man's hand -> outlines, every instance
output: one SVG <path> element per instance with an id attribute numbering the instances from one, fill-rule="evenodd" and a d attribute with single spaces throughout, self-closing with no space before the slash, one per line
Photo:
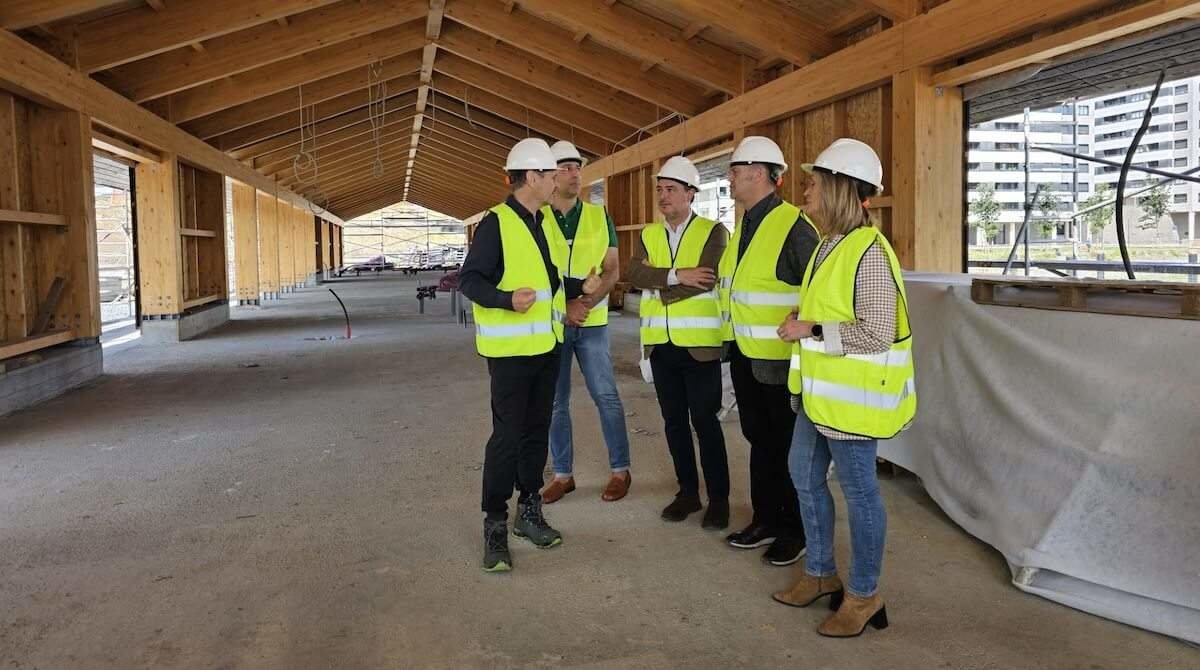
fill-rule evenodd
<path id="1" fill-rule="evenodd" d="M 537 292 L 530 288 L 520 288 L 512 293 L 512 306 L 513 310 L 519 313 L 526 313 L 537 300 Z"/>
<path id="2" fill-rule="evenodd" d="M 712 269 L 704 267 L 686 269 L 676 269 L 676 277 L 681 285 L 706 290 L 712 289 L 716 282 L 716 275 Z"/>
<path id="3" fill-rule="evenodd" d="M 588 317 L 591 307 L 588 302 L 582 299 L 574 299 L 568 302 L 567 307 L 566 324 L 570 326 L 580 327 Z"/>
<path id="4" fill-rule="evenodd" d="M 599 290 L 602 284 L 602 280 L 596 273 L 596 268 L 593 266 L 589 272 L 582 285 L 582 292 L 585 294 L 594 294 Z"/>
<path id="5" fill-rule="evenodd" d="M 782 341 L 793 342 L 812 336 L 812 330 L 813 322 L 803 321 L 798 320 L 798 313 L 794 309 L 776 331 Z"/>

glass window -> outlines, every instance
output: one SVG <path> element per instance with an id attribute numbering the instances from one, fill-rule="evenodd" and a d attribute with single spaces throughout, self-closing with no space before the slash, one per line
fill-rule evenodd
<path id="1" fill-rule="evenodd" d="M 1174 131 L 1184 131 L 1188 130 L 1188 123 L 1185 119 L 1185 121 L 1179 121 L 1174 124 Z"/>
<path id="2" fill-rule="evenodd" d="M 1178 139 L 1174 141 L 1174 149 L 1185 149 L 1189 147 L 1189 142 L 1187 138 L 1183 139 Z"/>
<path id="3" fill-rule="evenodd" d="M 1087 116 L 1090 114 L 1090 110 L 1089 105 L 1077 105 L 1078 114 L 1082 116 Z"/>
<path id="4" fill-rule="evenodd" d="M 1188 112 L 1188 105 L 1185 101 L 1185 103 L 1179 103 L 1174 106 L 1174 112 L 1178 113 L 1183 112 Z"/>
<path id="5" fill-rule="evenodd" d="M 1078 125 L 1078 134 L 1083 135 L 1090 135 L 1090 127 L 1087 125 Z"/>
<path id="6" fill-rule="evenodd" d="M 1173 201 L 1175 203 L 1179 203 L 1186 204 L 1187 200 L 1187 193 L 1178 193 L 1174 194 Z"/>
<path id="7" fill-rule="evenodd" d="M 1173 166 L 1176 167 L 1185 167 L 1187 164 L 1187 159 L 1184 157 L 1179 157 L 1174 159 Z"/>
<path id="8" fill-rule="evenodd" d="M 1174 87 L 1174 93 L 1178 95 L 1179 94 L 1184 94 L 1188 92 L 1189 88 L 1189 84 L 1185 84 Z"/>

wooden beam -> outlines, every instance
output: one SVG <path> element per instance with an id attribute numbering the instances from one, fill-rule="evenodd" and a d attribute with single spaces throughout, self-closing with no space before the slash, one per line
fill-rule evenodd
<path id="1" fill-rule="evenodd" d="M 327 167 L 346 158 L 374 151 L 373 130 L 333 143 L 323 144 L 318 147 L 318 174 L 324 173 Z M 380 129 L 380 140 L 384 143 L 390 143 L 401 137 L 407 138 L 411 136 L 411 116 L 395 118 Z M 260 167 L 261 171 L 282 181 L 294 174 L 293 165 L 294 154 L 291 158 Z"/>
<path id="2" fill-rule="evenodd" d="M 244 147 L 285 134 L 295 135 L 299 142 L 300 116 L 294 110 L 211 139 L 214 145 L 226 150 Z M 368 107 L 371 101 L 371 93 L 364 88 L 317 104 L 306 113 L 316 123 L 318 136 L 328 131 L 323 123 L 358 110 L 364 120 L 369 117 Z M 389 113 L 413 102 L 411 93 L 420 85 L 415 75 L 407 75 L 390 81 L 386 108 Z"/>
<path id="3" fill-rule="evenodd" d="M 334 45 L 424 17 L 427 10 L 427 0 L 380 0 L 367 4 L 339 3 L 293 16 L 289 28 L 270 22 L 206 41 L 203 53 L 175 50 L 114 68 L 105 73 L 106 83 L 140 103 Z"/>
<path id="4" fill-rule="evenodd" d="M 428 16 L 426 26 L 426 39 L 432 41 L 438 40 L 441 33 L 446 2 L 446 0 L 429 0 L 428 5 Z"/>
<path id="5" fill-rule="evenodd" d="M 76 27 L 79 68 L 85 72 L 91 73 L 188 45 L 193 42 L 222 36 L 285 16 L 332 4 L 339 0 L 207 0 L 203 2 L 172 2 L 161 12 L 148 7 L 139 8 L 86 22 Z"/>
<path id="6" fill-rule="evenodd" d="M 920 11 L 920 0 L 852 0 L 856 3 L 896 23 L 906 21 L 916 16 Z"/>
<path id="7" fill-rule="evenodd" d="M 262 175 L 136 104 L 74 70 L 11 33 L 0 31 L 0 86 L 31 99 L 55 106 L 78 110 L 94 121 L 165 153 L 176 153 L 199 166 L 265 189 L 275 188 Z M 300 200 L 291 193 L 283 195 L 290 200 Z"/>
<path id="8" fill-rule="evenodd" d="M 836 23 L 828 27 L 827 31 L 829 35 L 837 37 L 854 30 L 860 29 L 870 23 L 879 21 L 879 17 L 877 13 L 871 10 L 860 7 L 857 11 L 853 11 Z"/>
<path id="9" fill-rule="evenodd" d="M 57 214 L 49 214 L 30 212 L 11 210 L 0 210 L 0 224 L 42 225 L 64 227 L 69 224 L 65 216 Z"/>
<path id="10" fill-rule="evenodd" d="M 595 182 L 610 174 L 616 174 L 731 134 L 739 129 L 776 120 L 889 82 L 892 76 L 913 67 L 934 65 L 990 44 L 999 39 L 1077 16 L 1095 6 L 1098 0 L 1059 0 L 1053 4 L 1032 0 L 1009 1 L 1004 12 L 995 12 L 992 5 L 974 0 L 951 0 L 935 9 L 883 31 L 763 85 L 609 157 L 591 163 L 583 169 L 585 183 Z"/>
<path id="11" fill-rule="evenodd" d="M 257 193 L 254 187 L 234 181 L 232 191 L 232 220 L 235 270 L 234 277 L 236 298 L 243 303 L 258 303 L 262 291 L 259 278 L 260 261 L 259 254 L 259 221 L 257 205 Z"/>
<path id="12" fill-rule="evenodd" d="M 660 112 L 647 106 L 642 100 L 624 93 L 599 87 L 595 81 L 569 70 L 555 71 L 556 63 L 530 55 L 507 45 L 492 46 L 483 34 L 461 26 L 452 26 L 442 33 L 441 48 L 467 60 L 513 77 L 525 83 L 588 109 L 594 114 L 599 114 L 624 124 L 630 129 L 648 126 L 661 118 Z M 439 69 L 453 76 L 443 60 Z M 545 107 L 544 111 L 554 114 L 554 109 Z"/>
<path id="13" fill-rule="evenodd" d="M 1045 62 L 1062 55 L 1116 39 L 1120 37 L 1175 21 L 1200 16 L 1200 0 L 1153 0 L 1129 9 L 1092 20 L 1077 26 L 1033 40 L 1027 43 L 980 58 L 935 74 L 933 80 L 936 86 L 957 86 L 1029 65 Z"/>
<path id="14" fill-rule="evenodd" d="M 273 299 L 280 290 L 279 267 L 279 246 L 278 203 L 277 199 L 268 193 L 256 191 L 259 238 L 257 244 L 259 259 L 258 273 L 261 292 Z"/>
<path id="15" fill-rule="evenodd" d="M 962 272 L 964 220 L 962 208 L 963 170 L 963 109 L 961 89 L 936 87 L 933 83 L 933 68 L 925 67 L 902 72 L 893 78 L 892 166 L 891 173 L 893 201 L 890 238 L 902 267 L 908 270 L 935 272 Z"/>
<path id="16" fill-rule="evenodd" d="M 106 152 L 137 163 L 144 162 L 162 162 L 161 154 L 155 151 L 138 146 L 116 137 L 99 129 L 92 129 L 92 146 Z"/>
<path id="17" fill-rule="evenodd" d="M 506 13 L 503 8 L 492 0 L 455 0 L 446 7 L 446 16 L 459 23 L 583 75 L 591 79 L 669 110 L 693 116 L 710 105 L 701 88 L 663 72 L 642 73 L 638 70 L 641 61 L 588 40 L 577 44 L 572 39 L 572 33 L 524 12 Z"/>
<path id="18" fill-rule="evenodd" d="M 166 155 L 162 163 L 143 163 L 136 166 L 137 225 L 136 230 L 139 255 L 139 289 L 143 316 L 173 316 L 182 312 L 185 298 L 181 226 L 180 169 L 176 156 Z"/>
<path id="19" fill-rule="evenodd" d="M 520 0 L 522 9 L 575 29 L 587 28 L 592 38 L 638 58 L 660 63 L 678 74 L 729 93 L 740 92 L 740 77 L 736 66 L 737 54 L 711 44 L 683 40 L 676 27 L 624 5 L 606 6 L 602 0 L 578 0 L 569 4 L 554 0 Z"/>
<path id="20" fill-rule="evenodd" d="M 0 360 L 4 360 L 36 351 L 75 340 L 75 334 L 69 329 L 59 331 L 38 336 L 25 338 L 17 341 L 0 345 Z"/>
<path id="21" fill-rule="evenodd" d="M 0 27 L 11 31 L 15 31 L 51 23 L 114 5 L 122 4 L 125 0 L 4 0 L 0 5 Z"/>
<path id="22" fill-rule="evenodd" d="M 790 62 L 804 64 L 837 50 L 843 46 L 837 39 L 829 37 L 823 28 L 814 24 L 802 14 L 785 4 L 769 0 L 741 0 L 735 3 L 706 0 L 668 0 L 667 4 L 672 5 L 693 18 L 711 25 L 716 25 L 765 51 L 778 54 Z"/>
<path id="23" fill-rule="evenodd" d="M 424 25 L 422 21 L 416 21 L 369 34 L 363 37 L 319 49 L 186 90 L 168 97 L 170 121 L 179 123 L 210 114 L 322 78 L 345 72 L 372 62 L 401 55 L 417 48 L 423 43 Z"/>
<path id="24" fill-rule="evenodd" d="M 295 130 L 230 152 L 240 160 L 252 161 L 254 168 L 262 168 L 274 162 L 295 156 L 298 152 L 301 138 L 300 130 Z M 351 112 L 319 122 L 316 127 L 316 140 L 318 147 L 370 132 L 370 116 L 364 107 Z M 388 118 L 411 119 L 416 99 L 416 92 L 408 92 L 388 100 Z"/>

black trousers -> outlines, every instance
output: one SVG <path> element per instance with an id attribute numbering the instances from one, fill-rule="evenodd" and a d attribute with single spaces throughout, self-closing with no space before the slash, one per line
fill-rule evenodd
<path id="1" fill-rule="evenodd" d="M 791 408 L 789 392 L 786 385 L 762 384 L 754 378 L 751 361 L 733 345 L 730 352 L 731 375 L 743 434 L 751 446 L 750 467 L 751 501 L 755 522 L 772 528 L 778 536 L 804 538 L 798 499 L 789 473 L 788 458 L 796 417 Z"/>
<path id="2" fill-rule="evenodd" d="M 701 362 L 694 359 L 686 349 L 668 343 L 655 346 L 650 358 L 654 379 L 654 383 L 664 422 L 667 441 L 681 494 L 699 495 L 699 481 L 692 432 L 693 426 L 699 443 L 700 462 L 703 470 L 709 500 L 728 499 L 730 486 L 726 446 L 718 417 L 722 398 L 721 367 L 719 361 Z"/>
<path id="3" fill-rule="evenodd" d="M 543 473 L 547 460 L 550 423 L 561 355 L 557 345 L 553 351 L 537 356 L 487 359 L 491 382 L 491 398 L 493 421 L 493 432 L 486 445 L 483 471 L 482 510 L 489 518 L 498 519 L 507 518 L 507 503 L 513 492 L 514 484 L 520 492 L 520 500 L 539 494 L 544 482 Z"/>

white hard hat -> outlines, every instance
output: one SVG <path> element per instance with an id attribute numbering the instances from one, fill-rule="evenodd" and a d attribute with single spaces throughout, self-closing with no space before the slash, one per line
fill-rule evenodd
<path id="1" fill-rule="evenodd" d="M 781 150 L 777 144 L 769 138 L 761 136 L 748 136 L 743 139 L 734 152 L 731 161 L 731 165 L 762 163 L 780 166 L 785 173 L 788 167 Z"/>
<path id="2" fill-rule="evenodd" d="M 581 167 L 586 166 L 586 161 L 575 146 L 571 142 L 565 141 L 559 141 L 550 146 L 557 163 L 572 161 L 579 162 Z"/>
<path id="3" fill-rule="evenodd" d="M 813 163 L 801 165 L 803 170 L 810 172 L 815 170 L 844 175 L 872 185 L 882 193 L 883 187 L 882 179 L 883 171 L 881 162 L 875 151 L 868 145 L 861 141 L 849 138 L 842 138 L 835 141 L 821 153 Z"/>
<path id="4" fill-rule="evenodd" d="M 541 138 L 528 138 L 518 142 L 509 152 L 505 167 L 505 171 L 553 171 L 557 169 L 557 163 L 549 145 Z"/>
<path id="5" fill-rule="evenodd" d="M 682 156 L 673 156 L 665 162 L 656 176 L 655 179 L 670 179 L 681 183 L 696 190 L 700 190 L 700 178 L 699 171 L 690 160 Z"/>

